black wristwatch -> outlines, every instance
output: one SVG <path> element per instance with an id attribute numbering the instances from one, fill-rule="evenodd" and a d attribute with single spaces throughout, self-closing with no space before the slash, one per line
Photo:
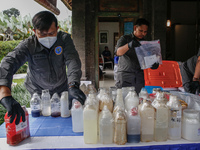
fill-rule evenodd
<path id="1" fill-rule="evenodd" d="M 79 83 L 75 82 L 70 82 L 69 84 L 69 88 L 70 88 L 74 87 L 79 88 Z"/>

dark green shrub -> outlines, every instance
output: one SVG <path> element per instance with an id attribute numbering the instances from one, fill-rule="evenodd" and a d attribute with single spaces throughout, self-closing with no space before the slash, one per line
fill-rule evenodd
<path id="1" fill-rule="evenodd" d="M 2 60 L 4 56 L 5 56 L 10 52 L 18 45 L 21 40 L 16 40 L 18 41 L 0 41 L 0 61 Z M 25 64 L 19 68 L 20 69 L 16 72 L 19 73 L 26 73 L 27 71 L 27 65 L 28 67 L 27 63 Z"/>

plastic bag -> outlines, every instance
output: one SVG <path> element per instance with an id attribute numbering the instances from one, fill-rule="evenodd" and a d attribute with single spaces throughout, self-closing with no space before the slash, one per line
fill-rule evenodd
<path id="1" fill-rule="evenodd" d="M 156 40 L 152 41 L 140 41 L 141 45 L 140 47 L 136 47 L 135 49 L 141 69 L 144 69 L 151 68 L 154 63 L 157 63 L 162 64 L 162 58 L 161 51 L 160 42 L 159 40 Z"/>
<path id="2" fill-rule="evenodd" d="M 191 109 L 200 110 L 200 96 L 198 95 L 193 94 L 185 92 L 171 91 L 170 92 L 171 94 L 176 96 L 187 103 L 188 105 L 188 107 L 186 108 Z"/>

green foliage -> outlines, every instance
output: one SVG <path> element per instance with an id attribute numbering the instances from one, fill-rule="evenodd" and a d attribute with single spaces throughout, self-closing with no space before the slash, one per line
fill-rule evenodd
<path id="1" fill-rule="evenodd" d="M 4 56 L 5 56 L 10 52 L 19 44 L 20 40 L 16 41 L 0 41 L 0 61 L 2 60 Z M 25 64 L 19 68 L 19 71 L 18 69 L 17 73 L 26 73 L 27 71 L 28 63 Z"/>
<path id="2" fill-rule="evenodd" d="M 25 105 L 26 107 L 30 107 L 30 102 L 31 96 L 23 84 L 24 83 L 20 83 L 20 84 L 15 85 L 17 86 L 12 87 L 12 95 L 14 99 L 18 101 L 21 105 Z M 6 112 L 6 110 L 1 104 L 0 106 L 0 123 L 1 125 L 4 121 L 4 116 Z"/>
<path id="3" fill-rule="evenodd" d="M 10 9 L 5 10 L 4 9 L 3 14 L 5 14 L 9 17 L 13 16 L 12 15 L 16 17 L 20 15 L 20 11 L 18 9 L 14 8 L 10 8 Z"/>

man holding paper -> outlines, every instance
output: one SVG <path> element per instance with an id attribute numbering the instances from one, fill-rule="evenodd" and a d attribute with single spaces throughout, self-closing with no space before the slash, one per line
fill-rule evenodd
<path id="1" fill-rule="evenodd" d="M 139 47 L 141 45 L 139 41 L 143 40 L 147 33 L 149 25 L 149 23 L 146 19 L 142 18 L 139 18 L 136 22 L 134 26 L 134 30 L 132 34 L 121 36 L 117 43 L 117 45 L 115 51 L 116 55 L 119 56 L 118 67 L 116 85 L 117 88 L 127 87 L 134 86 L 137 93 L 137 94 L 140 92 L 141 88 L 145 86 L 143 69 L 142 71 L 135 51 L 135 47 Z M 154 63 L 151 68 L 152 69 L 157 69 L 159 65 L 159 63 Z"/>

